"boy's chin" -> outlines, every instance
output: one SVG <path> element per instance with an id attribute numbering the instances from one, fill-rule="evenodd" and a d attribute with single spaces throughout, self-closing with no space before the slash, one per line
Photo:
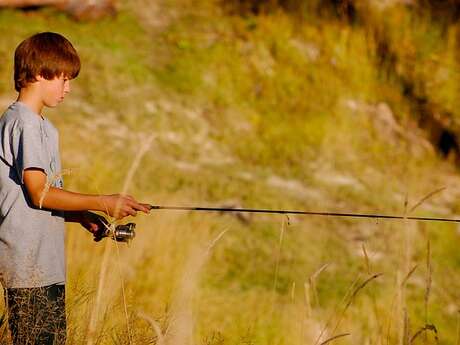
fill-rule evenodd
<path id="1" fill-rule="evenodd" d="M 51 102 L 45 102 L 44 105 L 49 108 L 53 108 L 57 106 L 61 103 L 63 102 L 63 98 L 62 100 L 58 100 Z"/>

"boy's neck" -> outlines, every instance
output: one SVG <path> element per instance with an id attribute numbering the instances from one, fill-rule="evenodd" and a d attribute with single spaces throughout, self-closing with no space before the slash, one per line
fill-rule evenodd
<path id="1" fill-rule="evenodd" d="M 43 102 L 36 92 L 34 92 L 28 88 L 24 88 L 20 90 L 17 100 L 18 101 L 25 104 L 26 105 L 34 112 L 38 115 L 42 117 L 41 113 L 44 106 Z"/>

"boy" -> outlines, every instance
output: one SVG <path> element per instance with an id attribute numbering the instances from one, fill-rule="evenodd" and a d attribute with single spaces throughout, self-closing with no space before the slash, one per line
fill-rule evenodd
<path id="1" fill-rule="evenodd" d="M 76 51 L 68 40 L 56 33 L 44 32 L 35 35 L 25 40 L 16 48 L 14 62 L 14 74 L 15 88 L 19 93 L 18 99 L 6 111 L 0 119 L 0 281 L 4 288 L 5 300 L 9 316 L 9 326 L 14 344 L 64 344 L 66 335 L 65 310 L 65 284 L 64 221 L 79 222 L 99 240 L 104 227 L 104 218 L 87 210 L 101 211 L 118 219 L 130 215 L 135 216 L 137 211 L 149 212 L 148 205 L 139 203 L 130 196 L 116 195 L 86 195 L 62 190 L 63 182 L 59 174 L 61 169 L 58 144 L 58 131 L 42 114 L 43 107 L 56 107 L 70 91 L 70 80 L 78 75 L 80 68 L 80 60 Z"/>

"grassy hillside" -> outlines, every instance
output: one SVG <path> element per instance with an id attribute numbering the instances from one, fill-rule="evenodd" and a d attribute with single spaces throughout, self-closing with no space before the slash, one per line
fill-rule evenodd
<path id="1" fill-rule="evenodd" d="M 347 212 L 367 212 L 454 217 L 458 212 L 459 180 L 456 166 L 441 158 L 417 126 L 417 117 L 401 83 L 402 76 L 411 80 L 457 118 L 456 26 L 446 28 L 399 5 L 372 14 L 368 22 L 358 25 L 310 12 L 303 19 L 280 9 L 257 15 L 228 13 L 213 1 L 153 1 L 131 0 L 121 6 L 119 16 L 92 23 L 77 23 L 50 8 L 26 13 L 10 10 L 0 10 L 0 103 L 5 108 L 14 98 L 12 83 L 12 54 L 19 41 L 38 31 L 59 31 L 71 40 L 82 57 L 83 67 L 65 103 L 45 113 L 60 130 L 64 166 L 72 172 L 65 179 L 67 189 L 93 193 L 115 193 L 123 190 L 148 203 L 163 204 L 262 207 Z M 231 215 L 159 211 L 137 216 L 138 233 L 130 248 L 108 240 L 97 244 L 75 225 L 67 227 L 69 344 L 323 344 L 333 337 L 350 333 L 329 342 L 340 344 L 434 344 L 433 324 L 441 344 L 459 344 L 460 257 L 458 227 L 452 224 L 255 215 L 243 220 Z M 398 59 L 396 74 L 385 70 L 377 53 L 378 40 L 369 34 L 369 26 L 382 27 Z M 426 325 L 429 330 L 416 335 Z"/>

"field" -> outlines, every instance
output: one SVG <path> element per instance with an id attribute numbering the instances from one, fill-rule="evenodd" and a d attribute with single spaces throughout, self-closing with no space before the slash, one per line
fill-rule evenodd
<path id="1" fill-rule="evenodd" d="M 38 31 L 57 31 L 69 38 L 82 56 L 82 70 L 64 104 L 45 113 L 59 130 L 67 190 L 108 194 L 124 191 L 144 202 L 159 205 L 194 205 L 389 214 L 460 218 L 460 180 L 455 160 L 443 157 L 418 124 L 417 117 L 400 81 L 403 77 L 413 81 L 415 93 L 423 86 L 423 92 L 452 115 L 452 129 L 460 116 L 458 100 L 458 24 L 442 24 L 414 14 L 404 6 L 395 6 L 369 19 L 365 27 L 309 12 L 303 19 L 280 7 L 260 14 L 233 12 L 215 1 L 126 0 L 116 17 L 93 22 L 77 22 L 51 8 L 25 12 L 0 10 L 0 104 L 3 109 L 16 98 L 11 77 L 14 47 L 23 39 Z M 418 344 L 460 344 L 460 228 L 453 223 L 268 215 L 242 215 L 173 211 L 156 211 L 125 220 L 137 222 L 137 236 L 129 246 L 108 239 L 94 244 L 91 235 L 75 224 L 67 226 L 67 294 L 68 344 L 234 345 L 361 344 L 395 345 Z M 376 53 L 377 40 L 369 35 L 369 27 L 383 19 L 397 60 L 395 72 L 385 71 Z M 5 322 L 0 329 L 3 342 L 9 343 Z"/>

